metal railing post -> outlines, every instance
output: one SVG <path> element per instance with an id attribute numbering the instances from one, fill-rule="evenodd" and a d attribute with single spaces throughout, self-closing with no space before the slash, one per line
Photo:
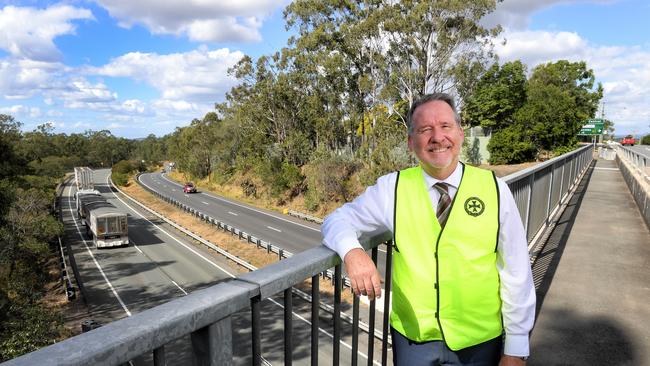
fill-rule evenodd
<path id="1" fill-rule="evenodd" d="M 153 352 L 153 356 L 154 366 L 165 366 L 166 364 L 165 354 L 165 350 L 164 346 L 163 346 L 156 348 Z"/>
<path id="2" fill-rule="evenodd" d="M 312 276 L 312 288 L 311 295 L 312 299 L 311 312 L 311 364 L 313 366 L 318 366 L 318 362 L 319 324 L 319 305 L 320 301 L 319 282 L 319 275 Z"/>
<path id="3" fill-rule="evenodd" d="M 284 366 L 292 366 L 292 352 L 293 350 L 292 333 L 293 328 L 292 317 L 293 310 L 292 297 L 293 296 L 292 287 L 288 287 L 290 288 L 284 290 Z"/>
<path id="4" fill-rule="evenodd" d="M 228 316 L 215 323 L 191 333 L 191 338 L 193 349 L 194 360 L 196 365 L 201 365 L 218 366 L 222 365 L 227 366 L 232 365 L 233 360 L 232 345 L 232 318 Z"/>
<path id="5" fill-rule="evenodd" d="M 261 366 L 261 318 L 260 314 L 261 308 L 261 298 L 257 296 L 251 299 L 252 337 L 252 365 L 257 366 Z"/>
<path id="6" fill-rule="evenodd" d="M 385 278 L 385 290 L 383 298 L 384 300 L 383 327 L 382 352 L 382 365 L 387 365 L 387 356 L 389 328 L 390 301 L 390 297 L 392 280 L 392 248 L 393 244 L 392 240 L 387 243 L 386 257 Z"/>
<path id="7" fill-rule="evenodd" d="M 552 212 L 551 207 L 551 200 L 553 188 L 555 167 L 554 164 L 550 166 L 551 171 L 551 175 L 549 185 L 549 187 L 547 199 L 547 207 L 545 223 L 548 226 L 550 213 Z"/>
<path id="8" fill-rule="evenodd" d="M 338 366 L 340 357 L 340 347 L 341 325 L 340 313 L 341 311 L 341 298 L 342 276 L 342 264 L 335 266 L 334 287 L 335 285 L 334 294 L 334 308 L 333 321 L 334 325 L 333 334 L 333 353 L 332 358 L 334 366 Z"/>

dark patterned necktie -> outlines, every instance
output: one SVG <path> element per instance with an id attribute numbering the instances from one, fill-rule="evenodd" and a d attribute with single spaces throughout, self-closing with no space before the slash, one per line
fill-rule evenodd
<path id="1" fill-rule="evenodd" d="M 440 197 L 437 208 L 436 215 L 441 226 L 444 228 L 446 222 L 449 215 L 450 210 L 451 206 L 451 199 L 448 193 L 448 184 L 441 182 L 434 184 L 434 188 L 440 193 Z"/>

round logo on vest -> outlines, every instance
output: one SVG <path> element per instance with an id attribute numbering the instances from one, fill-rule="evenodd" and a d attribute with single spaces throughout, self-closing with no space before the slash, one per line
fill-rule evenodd
<path id="1" fill-rule="evenodd" d="M 474 196 L 469 198 L 465 201 L 464 208 L 467 214 L 471 216 L 476 217 L 480 215 L 484 212 L 485 208 L 485 204 L 484 203 L 480 198 Z"/>

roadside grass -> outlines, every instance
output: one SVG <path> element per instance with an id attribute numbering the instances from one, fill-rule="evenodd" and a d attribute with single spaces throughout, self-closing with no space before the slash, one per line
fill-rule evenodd
<path id="1" fill-rule="evenodd" d="M 129 185 L 121 188 L 124 192 L 153 210 L 163 215 L 179 225 L 202 237 L 220 248 L 258 268 L 263 267 L 278 261 L 278 255 L 274 253 L 267 253 L 266 248 L 258 248 L 253 244 L 240 240 L 236 236 L 226 233 L 186 212 L 166 202 L 159 199 L 144 189 L 131 179 Z M 333 298 L 334 290 L 329 279 L 320 278 L 320 295 Z M 311 292 L 311 279 L 307 279 L 296 287 L 307 293 Z M 342 300 L 352 304 L 352 296 L 350 291 L 343 291 Z M 230 267 L 241 273 L 246 273 L 248 270 L 232 262 Z M 216 258 L 223 258 L 218 252 L 208 250 Z M 199 243 L 192 240 L 192 245 L 205 247 Z"/>

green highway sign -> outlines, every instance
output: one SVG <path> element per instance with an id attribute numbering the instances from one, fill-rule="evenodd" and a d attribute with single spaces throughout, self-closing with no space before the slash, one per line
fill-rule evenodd
<path id="1" fill-rule="evenodd" d="M 599 135 L 603 133 L 604 127 L 604 123 L 603 119 L 591 119 L 587 120 L 585 125 L 583 125 L 579 133 L 577 134 L 582 135 Z"/>

